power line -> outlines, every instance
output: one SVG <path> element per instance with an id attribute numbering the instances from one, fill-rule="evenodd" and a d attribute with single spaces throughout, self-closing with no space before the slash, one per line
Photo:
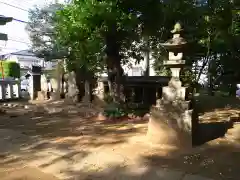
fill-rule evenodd
<path id="1" fill-rule="evenodd" d="M 4 5 L 10 6 L 17 9 L 25 11 L 29 13 L 29 11 L 27 10 L 13 5 L 0 1 L 1 4 L 6 4 Z"/>
<path id="2" fill-rule="evenodd" d="M 24 4 L 24 6 L 32 4 L 31 5 L 33 4 L 29 1 L 33 1 L 32 0 L 28 1 L 24 0 L 15 0 L 15 2 L 19 2 L 21 5 Z M 13 2 L 12 0 L 11 2 Z"/>
<path id="3" fill-rule="evenodd" d="M 13 19 L 13 20 L 24 23 L 29 23 L 27 21 L 21 20 L 14 18 Z"/>

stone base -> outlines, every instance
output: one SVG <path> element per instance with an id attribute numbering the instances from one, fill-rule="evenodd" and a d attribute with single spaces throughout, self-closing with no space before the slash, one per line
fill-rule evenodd
<path id="1" fill-rule="evenodd" d="M 47 92 L 43 91 L 38 91 L 37 94 L 37 100 L 42 101 L 47 99 Z"/>
<path id="2" fill-rule="evenodd" d="M 148 130 L 147 134 L 149 141 L 152 141 L 152 143 L 156 143 L 180 147 L 188 148 L 192 147 L 192 132 L 180 127 L 179 125 L 179 121 L 183 120 L 184 117 L 181 113 L 172 111 L 172 110 L 168 108 L 164 109 L 159 109 L 153 108 L 150 115 L 148 126 Z M 183 121 L 181 122 L 184 123 Z"/>
<path id="3" fill-rule="evenodd" d="M 100 97 L 95 95 L 93 98 L 93 99 L 92 103 L 97 106 L 100 107 L 104 107 L 108 104 L 103 100 L 105 99 L 100 98 Z"/>
<path id="4" fill-rule="evenodd" d="M 50 96 L 50 99 L 53 100 L 60 100 L 61 99 L 60 94 L 61 93 L 53 92 L 52 92 Z"/>
<path id="5" fill-rule="evenodd" d="M 91 103 L 91 95 L 86 95 L 82 98 L 82 102 L 85 103 Z"/>
<path id="6" fill-rule="evenodd" d="M 186 91 L 187 87 L 180 87 L 176 89 L 172 87 L 166 86 L 167 87 L 163 87 L 162 90 L 162 94 L 163 98 L 165 98 L 169 100 L 169 101 L 173 101 L 177 99 L 184 101 L 186 96 Z"/>

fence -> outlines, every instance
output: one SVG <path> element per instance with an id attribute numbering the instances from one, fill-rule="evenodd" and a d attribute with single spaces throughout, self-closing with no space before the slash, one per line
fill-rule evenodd
<path id="1" fill-rule="evenodd" d="M 20 96 L 20 81 L 18 80 L 6 80 L 1 79 L 0 82 L 0 101 L 9 100 L 18 99 Z"/>
<path id="2" fill-rule="evenodd" d="M 170 79 L 169 77 L 159 76 L 147 76 L 149 77 L 141 76 L 127 76 L 124 83 L 125 87 L 125 97 L 126 103 L 129 102 L 141 104 L 148 106 L 155 104 L 157 99 L 161 98 L 161 90 L 163 86 L 167 86 L 168 83 Z M 104 98 L 104 95 L 108 93 L 109 90 L 108 85 L 107 77 L 102 77 L 101 79 L 100 77 L 98 84 L 97 93 L 99 97 Z"/>

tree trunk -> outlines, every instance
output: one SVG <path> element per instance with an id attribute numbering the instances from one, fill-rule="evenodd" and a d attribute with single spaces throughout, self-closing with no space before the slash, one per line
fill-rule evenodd
<path id="1" fill-rule="evenodd" d="M 60 94 L 61 98 L 65 98 L 65 87 L 64 84 L 65 86 L 65 81 L 64 77 L 65 73 L 62 73 L 61 78 L 61 90 Z"/>
<path id="2" fill-rule="evenodd" d="M 84 96 L 83 101 L 89 103 L 92 101 L 93 97 L 92 88 L 93 90 L 94 77 L 94 73 L 87 70 L 85 72 L 84 78 L 85 76 L 84 81 Z"/>
<path id="3" fill-rule="evenodd" d="M 80 102 L 84 96 L 85 94 L 85 81 L 87 78 L 86 76 L 85 69 L 81 68 L 77 68 L 76 73 L 76 85 L 78 89 L 78 101 Z"/>
<path id="4" fill-rule="evenodd" d="M 234 83 L 235 84 L 231 84 L 229 88 L 229 96 L 236 96 L 236 84 Z"/>
<path id="5" fill-rule="evenodd" d="M 91 101 L 91 89 L 90 84 L 91 84 L 89 80 L 88 79 L 84 81 L 84 95 L 83 102 L 90 103 Z"/>
<path id="6" fill-rule="evenodd" d="M 121 66 L 120 61 L 118 58 L 114 57 L 107 57 L 108 71 L 108 80 L 109 90 L 110 94 L 113 99 L 114 102 L 117 102 L 124 101 L 123 82 L 123 70 Z"/>
<path id="7" fill-rule="evenodd" d="M 111 33 L 113 34 L 108 34 L 106 37 L 106 48 L 105 50 L 106 54 L 106 58 L 108 77 L 109 90 L 111 97 L 112 97 L 114 102 L 117 102 L 124 101 L 124 95 L 123 90 L 124 92 L 123 85 L 123 76 L 124 72 L 122 67 L 121 66 L 121 58 L 119 53 L 120 49 L 120 47 L 118 43 L 117 42 L 117 34 L 115 33 Z"/>

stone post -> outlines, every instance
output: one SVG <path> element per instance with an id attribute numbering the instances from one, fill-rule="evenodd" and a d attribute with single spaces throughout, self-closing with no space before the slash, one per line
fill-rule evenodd
<path id="1" fill-rule="evenodd" d="M 41 90 L 42 91 L 38 92 L 38 97 L 37 95 L 38 100 L 47 100 L 48 99 L 47 95 L 48 85 L 47 78 L 45 74 L 42 74 L 41 77 Z"/>
<path id="2" fill-rule="evenodd" d="M 4 90 L 3 85 L 0 80 L 1 85 L 0 83 L 0 100 L 4 100 L 5 96 L 4 95 Z"/>
<path id="3" fill-rule="evenodd" d="M 13 86 L 13 82 L 11 81 L 9 81 L 9 98 L 12 99 L 14 98 Z"/>
<path id="4" fill-rule="evenodd" d="M 185 100 L 186 94 L 186 87 L 182 87 L 182 83 L 179 78 L 181 69 L 185 64 L 185 60 L 183 60 L 183 53 L 182 51 L 187 42 L 181 37 L 182 28 L 178 22 L 173 29 L 172 33 L 174 34 L 172 39 L 168 40 L 166 43 L 162 44 L 169 52 L 168 60 L 163 62 L 166 67 L 169 67 L 172 73 L 171 78 L 167 86 L 162 88 L 162 98 L 157 100 L 156 106 L 151 109 L 147 135 L 152 141 L 161 143 L 166 144 L 170 144 L 178 146 L 192 146 L 192 110 L 189 109 L 190 102 Z"/>
<path id="5" fill-rule="evenodd" d="M 98 81 L 97 94 L 97 95 L 99 99 L 104 101 L 105 92 L 104 91 L 104 82 L 102 81 Z"/>
<path id="6" fill-rule="evenodd" d="M 16 95 L 16 98 L 21 98 L 21 86 L 19 82 L 20 81 L 16 82 L 16 84 L 14 86 L 14 91 Z"/>
<path id="7" fill-rule="evenodd" d="M 59 100 L 60 98 L 61 86 L 62 72 L 63 74 L 61 64 L 62 64 L 62 60 L 58 60 L 57 64 L 55 78 L 53 79 L 56 79 L 56 86 L 55 90 L 51 95 L 51 99 L 54 100 Z"/>

